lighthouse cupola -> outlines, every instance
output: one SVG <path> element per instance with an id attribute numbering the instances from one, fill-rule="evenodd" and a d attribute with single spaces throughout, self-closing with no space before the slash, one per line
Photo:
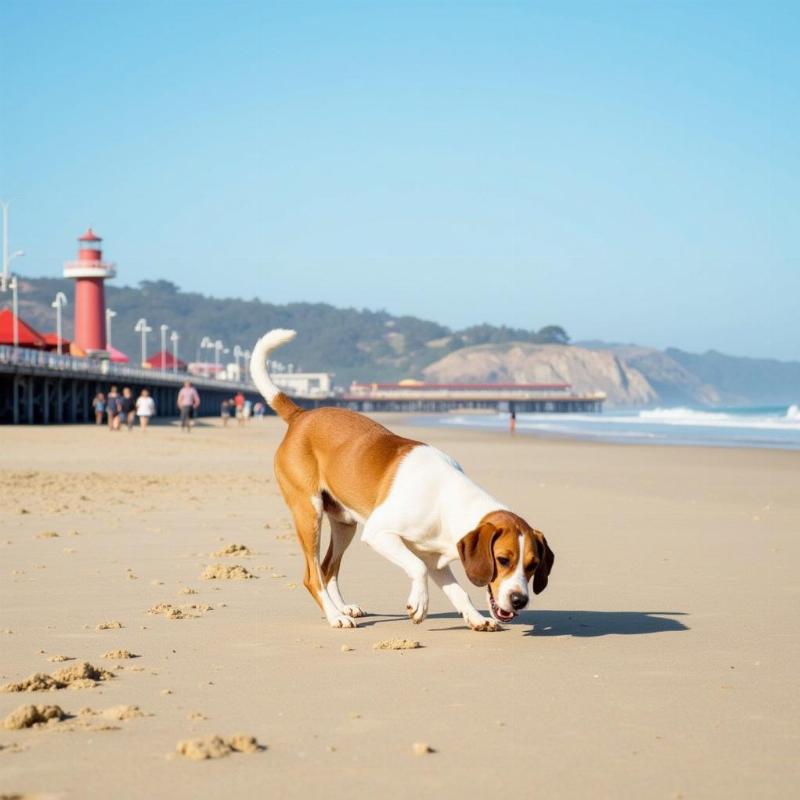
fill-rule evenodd
<path id="1" fill-rule="evenodd" d="M 101 238 L 90 228 L 78 239 L 79 245 L 78 260 L 65 262 L 63 276 L 75 280 L 75 327 L 74 342 L 89 355 L 104 355 L 107 350 L 105 318 L 104 280 L 116 276 L 116 265 L 102 260 Z"/>
<path id="2" fill-rule="evenodd" d="M 101 245 L 102 239 L 94 233 L 91 227 L 79 239 L 79 257 L 80 261 L 97 262 L 101 261 L 102 254 Z"/>

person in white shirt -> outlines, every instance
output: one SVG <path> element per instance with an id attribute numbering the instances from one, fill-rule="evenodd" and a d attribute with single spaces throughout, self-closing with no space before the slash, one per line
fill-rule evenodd
<path id="1" fill-rule="evenodd" d="M 139 419 L 141 429 L 146 431 L 150 418 L 155 415 L 156 411 L 155 404 L 147 389 L 143 389 L 136 401 L 136 413 Z"/>

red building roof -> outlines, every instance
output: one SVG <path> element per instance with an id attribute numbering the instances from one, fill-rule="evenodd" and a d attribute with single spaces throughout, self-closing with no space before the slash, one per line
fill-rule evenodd
<path id="1" fill-rule="evenodd" d="M 130 359 L 126 354 L 120 351 L 112 346 L 109 346 L 108 349 L 110 356 L 110 360 L 115 363 L 129 363 Z"/>
<path id="2" fill-rule="evenodd" d="M 79 237 L 79 241 L 102 241 L 101 237 L 97 236 L 93 231 L 90 226 L 86 233 Z"/>
<path id="3" fill-rule="evenodd" d="M 48 347 L 48 349 L 58 350 L 58 336 L 57 332 L 48 332 L 41 335 Z M 61 339 L 62 353 L 69 354 L 71 341 L 62 335 Z"/>
<path id="4" fill-rule="evenodd" d="M 20 318 L 18 318 L 18 342 L 21 347 L 25 347 L 41 349 L 46 349 L 47 344 L 44 338 L 34 329 L 28 325 Z M 14 345 L 14 325 L 15 317 L 12 311 L 8 309 L 0 310 L 0 345 Z"/>
<path id="5" fill-rule="evenodd" d="M 176 363 L 172 353 L 168 351 L 160 351 L 147 359 L 145 363 L 149 364 L 152 368 L 159 369 L 162 367 L 162 354 L 163 356 L 163 364 L 166 369 L 172 369 L 174 364 Z M 177 370 L 186 371 L 187 367 L 186 363 L 179 359 L 177 361 Z"/>

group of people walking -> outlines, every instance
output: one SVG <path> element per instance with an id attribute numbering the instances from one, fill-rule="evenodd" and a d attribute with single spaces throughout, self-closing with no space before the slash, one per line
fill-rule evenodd
<path id="1" fill-rule="evenodd" d="M 107 394 L 98 391 L 92 402 L 97 425 L 107 424 L 110 431 L 121 430 L 124 426 L 129 431 L 133 429 L 137 418 L 141 429 L 146 430 L 152 417 L 157 413 L 156 404 L 148 389 L 142 389 L 138 397 L 134 398 L 133 392 L 130 387 L 124 387 L 120 394 L 116 385 L 111 387 Z M 241 391 L 232 398 L 223 400 L 219 408 L 224 427 L 234 414 L 239 425 L 245 425 L 253 416 L 260 421 L 265 415 L 267 409 L 265 403 L 259 401 L 252 403 Z M 178 392 L 176 403 L 179 413 L 182 430 L 189 433 L 193 426 L 193 420 L 200 406 L 200 398 L 196 388 L 187 380 Z"/>
<path id="2" fill-rule="evenodd" d="M 147 389 L 142 389 L 136 400 L 130 387 L 124 387 L 120 395 L 116 386 L 112 386 L 107 394 L 100 392 L 95 396 L 93 403 L 96 425 L 102 425 L 105 419 L 110 431 L 121 430 L 124 425 L 129 431 L 133 428 L 137 416 L 141 429 L 146 430 L 150 420 L 156 413 L 155 403 Z"/>
<path id="3" fill-rule="evenodd" d="M 241 426 L 245 424 L 253 417 L 259 420 L 263 418 L 266 412 L 266 408 L 265 404 L 259 401 L 254 404 L 244 396 L 243 392 L 239 392 L 232 398 L 223 400 L 220 405 L 220 415 L 222 419 L 223 426 L 227 426 L 230 419 L 235 413 L 238 424 Z"/>
<path id="4" fill-rule="evenodd" d="M 133 393 L 130 387 L 124 387 L 120 395 L 117 386 L 111 386 L 109 393 L 98 392 L 93 399 L 92 404 L 97 425 L 107 424 L 110 431 L 120 430 L 124 427 L 132 431 L 137 417 L 141 429 L 146 430 L 152 417 L 157 413 L 156 404 L 148 389 L 142 389 L 138 397 L 134 399 Z M 200 405 L 199 393 L 188 379 L 177 394 L 177 405 L 181 422 L 181 429 L 190 432 L 193 424 L 193 419 Z"/>

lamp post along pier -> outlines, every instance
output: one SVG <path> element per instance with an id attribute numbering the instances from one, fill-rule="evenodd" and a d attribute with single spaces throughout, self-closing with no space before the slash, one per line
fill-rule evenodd
<path id="1" fill-rule="evenodd" d="M 171 341 L 173 346 L 173 373 L 177 373 L 178 363 L 178 348 L 179 334 L 173 330 L 170 336 Z"/>
<path id="2" fill-rule="evenodd" d="M 67 305 L 67 298 L 63 292 L 58 292 L 55 297 L 51 305 L 56 311 L 57 343 L 57 351 L 59 355 L 63 355 L 62 317 L 62 310 L 63 306 Z"/>
<path id="3" fill-rule="evenodd" d="M 134 331 L 141 334 L 141 364 L 144 365 L 146 358 L 146 343 L 147 333 L 151 332 L 152 328 L 148 326 L 145 318 L 139 319 L 134 327 Z"/>

